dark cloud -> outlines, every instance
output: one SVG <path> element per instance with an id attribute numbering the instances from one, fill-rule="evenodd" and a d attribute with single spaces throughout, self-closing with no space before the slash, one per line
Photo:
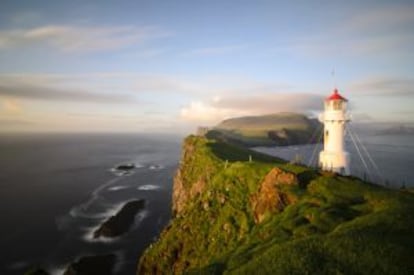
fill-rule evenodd
<path id="1" fill-rule="evenodd" d="M 252 96 L 236 96 L 229 98 L 224 98 L 212 103 L 214 107 L 248 111 L 252 113 L 272 113 L 286 111 L 294 111 L 303 113 L 312 111 L 321 110 L 323 107 L 323 96 L 319 95 L 303 93 L 269 93 L 265 94 Z"/>
<path id="2" fill-rule="evenodd" d="M 401 78 L 381 77 L 373 78 L 357 82 L 351 85 L 351 91 L 359 94 L 360 95 L 368 95 L 391 96 L 414 96 L 414 79 L 408 78 Z"/>
<path id="3" fill-rule="evenodd" d="M 40 100 L 62 101 L 79 102 L 101 103 L 110 104 L 134 102 L 135 98 L 131 95 L 127 94 L 114 94 L 100 93 L 87 91 L 67 89 L 58 87 L 52 87 L 47 85 L 37 84 L 15 83 L 7 83 L 5 84 L 0 84 L 0 96 L 9 96 L 13 97 Z"/>

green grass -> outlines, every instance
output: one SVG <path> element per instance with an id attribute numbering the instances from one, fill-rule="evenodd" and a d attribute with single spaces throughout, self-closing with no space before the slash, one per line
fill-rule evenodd
<path id="1" fill-rule="evenodd" d="M 207 133 L 207 137 L 222 140 L 226 142 L 250 147 L 255 146 L 286 145 L 310 143 L 312 137 L 317 128 L 320 128 L 320 123 L 313 119 L 309 119 L 304 115 L 292 113 L 280 113 L 276 114 L 250 117 L 244 117 L 229 119 L 222 122 Z M 315 141 L 316 135 L 311 142 Z"/>
<path id="2" fill-rule="evenodd" d="M 201 194 L 196 196 L 186 205 L 185 214 L 174 219 L 161 235 L 159 240 L 147 249 L 140 261 L 140 270 L 144 272 L 168 274 L 177 273 L 202 274 L 381 274 L 413 274 L 414 266 L 412 259 L 414 252 L 414 194 L 405 190 L 390 190 L 350 177 L 344 177 L 329 173 L 322 173 L 306 167 L 288 164 L 278 159 L 255 153 L 240 147 L 198 137 L 190 137 L 185 140 L 184 150 L 188 150 L 180 165 L 186 172 L 185 178 L 188 189 L 201 178 L 208 178 L 206 188 Z M 300 181 L 299 185 L 280 186 L 280 191 L 296 199 L 296 202 L 287 206 L 282 212 L 267 215 L 261 224 L 255 224 L 250 200 L 253 194 L 257 192 L 265 176 L 274 166 L 295 174 Z M 254 161 L 248 162 L 250 154 Z"/>

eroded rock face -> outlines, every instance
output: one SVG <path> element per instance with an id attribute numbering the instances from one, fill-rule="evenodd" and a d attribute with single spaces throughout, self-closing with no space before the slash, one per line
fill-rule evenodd
<path id="1" fill-rule="evenodd" d="M 186 205 L 187 201 L 199 194 L 205 189 L 205 181 L 201 178 L 196 181 L 197 182 L 192 183 L 190 188 L 185 188 L 183 180 L 181 176 L 181 169 L 179 169 L 174 179 L 173 192 L 173 213 L 178 216 L 182 212 Z"/>
<path id="2" fill-rule="evenodd" d="M 253 210 L 254 215 L 254 219 L 256 223 L 260 223 L 266 218 L 267 214 L 269 214 L 283 211 L 286 206 L 295 202 L 296 198 L 282 191 L 281 186 L 284 185 L 298 185 L 299 183 L 298 178 L 294 174 L 284 171 L 279 168 L 273 168 L 266 176 L 261 184 L 258 192 L 251 196 L 250 200 L 251 206 Z"/>
<path id="3" fill-rule="evenodd" d="M 174 215 L 176 215 L 181 212 L 184 206 L 187 199 L 187 193 L 185 189 L 183 184 L 183 180 L 181 174 L 181 169 L 178 169 L 174 178 L 173 190 L 172 199 L 172 208 Z"/>
<path id="4" fill-rule="evenodd" d="M 178 169 L 174 178 L 173 190 L 172 199 L 172 206 L 173 214 L 177 216 L 181 214 L 189 201 L 201 193 L 205 190 L 206 183 L 208 175 L 210 172 L 208 168 L 207 168 L 199 173 L 195 173 L 193 170 L 195 165 L 195 159 L 194 152 L 196 149 L 194 144 L 188 142 L 184 144 L 182 156 L 180 165 Z M 190 181 L 183 175 L 193 173 L 197 175 L 194 179 Z"/>

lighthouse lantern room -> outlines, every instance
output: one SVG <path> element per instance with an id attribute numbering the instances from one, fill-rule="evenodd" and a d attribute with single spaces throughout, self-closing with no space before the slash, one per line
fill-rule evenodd
<path id="1" fill-rule="evenodd" d="M 349 153 L 345 151 L 344 140 L 345 130 L 345 126 L 350 120 L 348 115 L 346 112 L 347 99 L 340 95 L 337 89 L 334 89 L 333 94 L 326 98 L 324 104 L 324 113 L 321 114 L 319 118 L 324 125 L 324 150 L 320 152 L 319 162 L 322 169 L 324 170 L 336 172 L 345 175 L 349 175 L 350 172 L 349 165 L 350 160 Z"/>

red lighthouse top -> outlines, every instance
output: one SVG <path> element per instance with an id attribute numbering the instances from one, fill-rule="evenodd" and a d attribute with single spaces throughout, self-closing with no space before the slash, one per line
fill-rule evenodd
<path id="1" fill-rule="evenodd" d="M 347 101 L 347 99 L 340 95 L 338 91 L 339 90 L 335 88 L 333 94 L 331 94 L 328 98 L 327 96 L 326 101 L 335 100 L 340 100 Z"/>

